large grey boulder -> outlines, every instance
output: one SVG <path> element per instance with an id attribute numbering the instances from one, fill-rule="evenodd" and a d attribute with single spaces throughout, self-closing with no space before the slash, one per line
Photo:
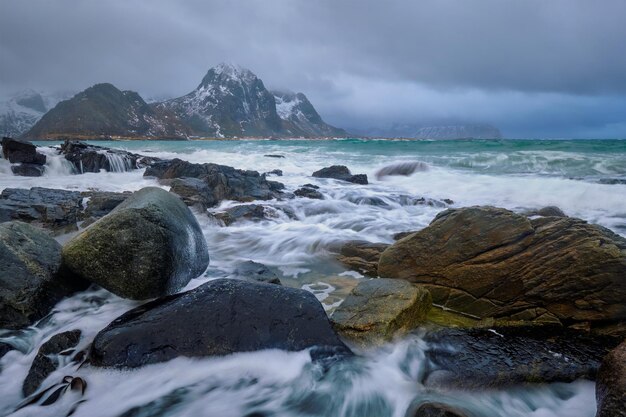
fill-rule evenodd
<path id="1" fill-rule="evenodd" d="M 147 299 L 175 293 L 205 270 L 209 262 L 207 245 L 199 225 L 191 212 L 176 195 L 155 187 L 148 187 L 134 193 L 107 215 L 73 238 L 63 249 L 63 264 L 67 271 L 73 275 L 101 286 L 119 296 L 134 299 Z"/>
<path id="2" fill-rule="evenodd" d="M 322 306 L 314 295 L 304 290 L 232 279 L 218 279 L 204 284 L 191 291 L 155 300 L 126 313 L 115 320 L 95 337 L 90 354 L 90 361 L 94 366 L 132 368 L 154 363 L 167 361 L 180 356 L 193 357 L 218 356 L 267 349 L 277 349 L 296 351 L 316 347 L 311 353 L 316 358 L 338 354 L 351 354 L 333 330 Z"/>
<path id="3" fill-rule="evenodd" d="M 22 222 L 7 222 L 0 224 L 0 328 L 11 329 L 19 329 L 29 325 L 45 316 L 60 299 L 81 287 L 79 284 L 67 281 L 59 276 L 59 270 L 61 263 L 61 247 L 55 240 L 39 229 Z"/>
<path id="4" fill-rule="evenodd" d="M 22 163 L 38 165 L 44 165 L 46 161 L 46 156 L 37 152 L 36 150 L 36 146 L 31 143 L 26 141 L 22 141 L 6 137 L 3 137 L 1 143 L 3 157 L 13 163 Z"/>

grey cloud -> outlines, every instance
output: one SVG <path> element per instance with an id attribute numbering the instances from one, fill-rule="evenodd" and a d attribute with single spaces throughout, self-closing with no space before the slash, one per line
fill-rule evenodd
<path id="1" fill-rule="evenodd" d="M 325 119 L 341 126 L 448 117 L 461 120 L 480 120 L 500 125 L 509 136 L 537 135 L 573 135 L 583 131 L 603 136 L 607 130 L 626 137 L 624 105 L 626 94 L 626 24 L 626 2 L 619 0 L 588 1 L 582 0 L 477 0 L 371 1 L 367 0 L 183 1 L 150 0 L 16 1 L 0 1 L 0 96 L 28 87 L 43 90 L 81 90 L 97 82 L 111 82 L 121 88 L 137 90 L 146 97 L 178 96 L 193 90 L 208 68 L 222 61 L 236 62 L 253 70 L 270 86 L 306 92 Z M 542 121 L 551 114 L 554 125 Z"/>

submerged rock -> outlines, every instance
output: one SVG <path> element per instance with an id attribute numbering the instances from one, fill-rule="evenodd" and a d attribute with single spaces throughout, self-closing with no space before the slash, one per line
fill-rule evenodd
<path id="1" fill-rule="evenodd" d="M 335 329 L 344 338 L 360 345 L 378 344 L 390 340 L 394 337 L 408 332 L 414 329 L 424 322 L 427 314 L 433 304 L 429 291 L 406 281 L 382 278 L 363 281 L 359 283 L 339 306 L 331 316 L 331 320 Z"/>
<path id="2" fill-rule="evenodd" d="M 36 223 L 42 226 L 54 229 L 76 224 L 80 212 L 82 208 L 82 197 L 80 192 L 38 187 L 34 187 L 30 189 L 6 188 L 0 194 L 0 222 L 15 220 Z"/>
<path id="3" fill-rule="evenodd" d="M 330 178 L 349 182 L 363 185 L 368 184 L 367 176 L 363 174 L 352 175 L 350 171 L 346 166 L 340 165 L 334 165 L 329 167 L 323 168 L 317 171 L 312 174 L 313 177 L 322 178 Z"/>
<path id="4" fill-rule="evenodd" d="M 194 178 L 202 180 L 209 188 L 216 202 L 224 200 L 232 200 L 246 202 L 257 200 L 268 200 L 280 197 L 280 191 L 284 186 L 280 183 L 268 180 L 256 171 L 236 169 L 232 167 L 209 163 L 201 164 L 196 164 L 178 159 L 167 161 L 160 161 L 147 168 L 143 176 L 151 176 L 167 182 L 176 178 Z"/>
<path id="5" fill-rule="evenodd" d="M 41 165 L 33 164 L 21 164 L 19 165 L 15 165 L 11 166 L 11 170 L 14 175 L 32 177 L 39 177 L 43 175 L 46 169 Z"/>
<path id="6" fill-rule="evenodd" d="M 11 163 L 19 163 L 35 165 L 44 165 L 46 162 L 46 156 L 37 152 L 36 146 L 31 143 L 26 141 L 22 141 L 6 137 L 3 137 L 1 143 L 3 157 Z"/>
<path id="7" fill-rule="evenodd" d="M 521 326 L 516 327 L 485 329 L 443 329 L 427 334 L 424 339 L 428 344 L 426 357 L 430 364 L 430 368 L 426 373 L 423 381 L 426 386 L 479 389 L 498 388 L 526 383 L 570 382 L 581 378 L 594 379 L 603 357 L 615 343 L 614 339 L 595 337 L 591 337 L 587 334 L 554 326 Z"/>
<path id="8" fill-rule="evenodd" d="M 430 168 L 426 163 L 419 161 L 412 161 L 408 162 L 403 162 L 390 165 L 386 166 L 382 168 L 376 172 L 376 178 L 381 179 L 387 176 L 408 176 L 416 172 L 421 171 L 426 171 Z"/>
<path id="9" fill-rule="evenodd" d="M 22 222 L 7 222 L 0 224 L 0 328 L 11 329 L 19 329 L 27 326 L 47 315 L 55 304 L 65 296 L 84 286 L 66 280 L 59 276 L 59 270 L 61 263 L 61 247 L 55 240 L 39 229 Z"/>
<path id="10" fill-rule="evenodd" d="M 445 404 L 433 402 L 428 402 L 424 403 L 422 399 L 412 404 L 406 412 L 405 417 L 469 417 L 469 414 L 464 413 L 463 411 L 451 406 Z"/>
<path id="11" fill-rule="evenodd" d="M 107 215 L 73 238 L 63 249 L 63 264 L 67 271 L 77 277 L 97 284 L 119 296 L 134 299 L 146 299 L 175 293 L 205 270 L 210 260 L 205 240 L 197 220 L 180 199 L 173 194 L 156 187 L 148 187 L 134 193 Z"/>
<path id="12" fill-rule="evenodd" d="M 244 261 L 237 264 L 233 273 L 236 277 L 251 282 L 255 282 L 282 285 L 280 280 L 277 274 L 265 265 L 250 260 L 248 261 Z"/>
<path id="13" fill-rule="evenodd" d="M 599 370 L 596 386 L 597 412 L 596 417 L 626 417 L 626 340 L 609 353 L 603 360 Z"/>
<path id="14" fill-rule="evenodd" d="M 319 187 L 312 184 L 306 184 L 294 191 L 294 195 L 299 197 L 303 197 L 313 199 L 324 199 L 323 194 L 318 191 Z"/>
<path id="15" fill-rule="evenodd" d="M 78 344 L 81 334 L 81 330 L 73 330 L 60 333 L 53 336 L 41 346 L 37 354 L 34 359 L 27 376 L 23 384 L 22 389 L 24 396 L 28 396 L 37 390 L 43 381 L 53 372 L 58 368 L 59 363 L 57 355 L 69 355 L 73 352 L 73 348 Z"/>
<path id="16" fill-rule="evenodd" d="M 339 254 L 336 259 L 343 264 L 356 271 L 366 276 L 373 277 L 378 277 L 378 263 L 382 252 L 390 245 L 383 243 L 375 243 L 364 241 L 349 241 L 342 245 Z"/>
<path id="17" fill-rule="evenodd" d="M 223 222 L 227 226 L 242 220 L 255 221 L 266 220 L 279 217 L 283 214 L 290 218 L 296 218 L 295 213 L 288 207 L 274 207 L 255 204 L 247 204 L 243 205 L 237 205 L 229 208 L 222 212 L 219 212 L 212 215 L 215 218 Z"/>
<path id="18" fill-rule="evenodd" d="M 269 349 L 297 351 L 317 346 L 321 351 L 346 354 L 350 352 L 332 329 L 322 306 L 313 294 L 303 290 L 230 279 L 218 279 L 206 283 L 191 291 L 156 300 L 134 309 L 117 318 L 95 337 L 90 354 L 90 361 L 94 366 L 132 368 L 154 363 L 167 361 L 179 356 L 196 357 L 212 356 Z"/>
<path id="19" fill-rule="evenodd" d="M 531 219 L 504 209 L 489 207 L 471 207 L 444 211 L 437 216 L 429 226 L 398 241 L 381 254 L 378 271 L 381 277 L 400 278 L 425 285 L 431 292 L 435 303 L 454 310 L 481 318 L 493 317 L 500 320 L 550 322 L 598 328 L 622 322 L 626 319 L 626 240 L 606 229 L 574 218 L 545 217 Z"/>

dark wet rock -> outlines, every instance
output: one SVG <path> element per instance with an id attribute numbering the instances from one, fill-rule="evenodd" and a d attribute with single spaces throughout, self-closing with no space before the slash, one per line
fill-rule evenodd
<path id="1" fill-rule="evenodd" d="M 32 177 L 38 177 L 43 175 L 46 169 L 42 165 L 23 163 L 19 165 L 15 165 L 11 166 L 11 170 L 14 175 Z"/>
<path id="2" fill-rule="evenodd" d="M 409 176 L 416 172 L 422 171 L 426 171 L 430 168 L 426 163 L 418 161 L 413 161 L 409 162 L 403 162 L 390 165 L 386 166 L 382 168 L 376 172 L 376 178 L 381 179 L 387 176 Z"/>
<path id="3" fill-rule="evenodd" d="M 73 348 L 78 344 L 81 334 L 81 330 L 73 330 L 57 334 L 53 336 L 41 346 L 37 354 L 34 359 L 27 376 L 23 384 L 22 389 L 24 396 L 30 395 L 36 391 L 44 380 L 59 367 L 58 355 L 69 355 L 73 352 Z"/>
<path id="4" fill-rule="evenodd" d="M 572 217 L 541 217 L 534 219 L 503 209 L 491 207 L 470 207 L 443 211 L 438 215 L 429 226 L 394 243 L 381 255 L 378 271 L 381 277 L 400 278 L 425 285 L 432 293 L 434 302 L 456 311 L 483 319 L 491 317 L 500 320 L 544 323 L 559 322 L 565 325 L 590 328 L 595 331 L 623 322 L 626 318 L 626 240 L 605 228 Z"/>
<path id="5" fill-rule="evenodd" d="M 313 177 L 322 178 L 330 178 L 349 182 L 359 184 L 368 184 L 367 176 L 363 174 L 352 175 L 350 171 L 346 166 L 340 165 L 334 165 L 329 167 L 323 168 L 317 171 L 312 174 Z"/>
<path id="6" fill-rule="evenodd" d="M 129 197 L 133 194 L 130 192 L 119 193 L 115 192 L 89 191 L 80 193 L 82 197 L 87 199 L 85 208 L 82 214 L 83 219 L 91 217 L 97 218 L 102 217 L 109 213 Z"/>
<path id="7" fill-rule="evenodd" d="M 76 173 L 94 172 L 97 173 L 101 170 L 117 172 L 122 172 L 144 167 L 153 163 L 159 159 L 156 158 L 146 157 L 121 150 L 107 148 L 89 144 L 83 142 L 66 140 L 60 147 L 60 152 L 64 155 L 66 159 L 72 163 Z"/>
<path id="8" fill-rule="evenodd" d="M 239 221 L 245 220 L 250 221 L 258 221 L 271 219 L 280 217 L 281 213 L 285 214 L 290 218 L 295 218 L 295 214 L 289 207 L 274 207 L 255 204 L 247 204 L 243 205 L 237 205 L 227 209 L 222 212 L 215 213 L 211 216 L 221 221 L 227 226 Z"/>
<path id="9" fill-rule="evenodd" d="M 319 187 L 312 184 L 306 184 L 294 191 L 294 195 L 299 197 L 303 197 L 313 199 L 324 199 L 323 194 L 318 191 Z"/>
<path id="10" fill-rule="evenodd" d="M 616 178 L 603 178 L 599 180 L 598 183 L 602 184 L 611 185 L 617 185 L 626 184 L 626 179 Z"/>
<path id="11" fill-rule="evenodd" d="M 274 285 L 246 282 L 234 279 L 219 279 L 208 282 L 193 290 L 153 301 L 130 311 L 115 320 L 95 337 L 89 359 L 93 365 L 107 367 L 136 367 L 169 360 L 179 356 L 196 357 L 214 356 L 268 349 L 277 349 L 297 351 L 316 346 L 327 352 L 346 354 L 350 352 L 333 330 L 322 306 L 313 294 L 303 290 Z"/>
<path id="12" fill-rule="evenodd" d="M 267 176 L 272 175 L 279 176 L 283 176 L 283 171 L 279 169 L 274 169 L 274 170 L 267 172 L 262 175 Z"/>
<path id="13" fill-rule="evenodd" d="M 59 274 L 61 262 L 61 247 L 56 241 L 43 231 L 25 223 L 19 222 L 8 222 L 0 224 L 0 328 L 13 329 L 21 329 L 46 316 L 58 301 L 76 290 L 85 287 L 64 279 Z"/>
<path id="14" fill-rule="evenodd" d="M 208 185 L 217 201 L 228 200 L 247 202 L 255 200 L 267 200 L 277 198 L 281 196 L 280 190 L 284 187 L 281 183 L 270 181 L 256 171 L 236 169 L 232 167 L 209 163 L 201 164 L 196 164 L 178 159 L 157 162 L 146 169 L 144 176 L 156 177 L 165 183 L 172 179 L 188 177 L 200 179 Z"/>
<path id="15" fill-rule="evenodd" d="M 594 379 L 603 357 L 616 344 L 615 339 L 610 338 L 592 337 L 586 333 L 555 326 L 519 326 L 514 327 L 487 329 L 443 329 L 427 334 L 424 339 L 428 344 L 426 356 L 430 363 L 430 370 L 426 373 L 424 382 L 427 386 L 477 389 L 498 388 L 526 383 L 570 382 L 581 378 Z"/>
<path id="16" fill-rule="evenodd" d="M 559 207 L 555 206 L 547 206 L 536 210 L 530 210 L 524 213 L 528 217 L 536 216 L 549 217 L 568 217 Z"/>
<path id="17" fill-rule="evenodd" d="M 426 316 L 432 305 L 432 300 L 430 294 L 427 290 L 403 280 L 381 278 L 361 281 L 332 314 L 331 320 L 336 331 L 345 339 L 357 344 L 365 346 L 382 343 L 390 340 L 395 336 L 404 334 L 416 328 L 425 321 Z"/>
<path id="18" fill-rule="evenodd" d="M 406 412 L 405 417 L 471 417 L 470 415 L 459 409 L 442 403 L 430 402 L 424 403 L 422 399 L 413 403 Z"/>
<path id="19" fill-rule="evenodd" d="M 597 410 L 596 417 L 626 417 L 626 340 L 609 353 L 603 360 L 598 373 L 596 388 Z"/>
<path id="20" fill-rule="evenodd" d="M 8 343 L 0 342 L 0 359 L 11 350 L 14 350 L 14 347 Z M 1 372 L 1 367 L 0 370 Z"/>
<path id="21" fill-rule="evenodd" d="M 383 243 L 375 243 L 357 240 L 344 243 L 339 250 L 339 254 L 336 259 L 343 264 L 356 271 L 366 276 L 374 277 L 378 277 L 378 263 L 382 252 L 390 245 Z"/>
<path id="22" fill-rule="evenodd" d="M 276 273 L 265 265 L 250 260 L 248 261 L 244 261 L 237 264 L 233 273 L 236 277 L 248 281 L 281 285 L 281 281 Z"/>
<path id="23" fill-rule="evenodd" d="M 67 375 L 62 378 L 61 382 L 55 383 L 36 393 L 31 395 L 25 399 L 17 406 L 16 411 L 28 406 L 37 404 L 39 406 L 50 406 L 60 400 L 68 391 L 72 391 L 76 395 L 83 396 L 87 387 L 87 383 L 82 377 L 75 377 Z M 68 416 L 73 415 L 77 407 L 85 400 L 80 400 L 71 405 L 71 406 L 65 415 Z"/>
<path id="24" fill-rule="evenodd" d="M 264 155 L 264 157 L 273 158 L 285 158 L 285 156 L 284 155 L 272 154 L 268 154 Z"/>
<path id="25" fill-rule="evenodd" d="M 2 154 L 4 158 L 9 160 L 12 163 L 21 163 L 37 165 L 44 165 L 46 162 L 46 156 L 37 152 L 36 150 L 36 146 L 31 143 L 26 141 L 22 141 L 6 137 L 3 137 L 1 142 L 2 150 Z"/>
<path id="26" fill-rule="evenodd" d="M 82 197 L 80 192 L 36 187 L 29 189 L 6 188 L 0 194 L 0 222 L 15 220 L 36 223 L 45 227 L 58 228 L 76 224 L 79 213 L 82 208 Z"/>
<path id="27" fill-rule="evenodd" d="M 171 180 L 170 187 L 171 185 L 170 191 L 180 196 L 185 204 L 203 211 L 218 204 L 218 200 L 214 195 L 212 190 L 206 182 L 197 178 L 176 178 Z"/>
<path id="28" fill-rule="evenodd" d="M 185 387 L 175 389 L 167 394 L 145 404 L 132 407 L 123 413 L 118 417 L 164 417 L 173 413 L 187 401 L 187 398 L 190 393 L 190 388 Z"/>
<path id="29" fill-rule="evenodd" d="M 452 201 L 447 199 L 445 200 L 440 200 L 424 197 L 417 197 L 409 195 L 401 194 L 390 195 L 392 199 L 402 206 L 409 206 L 424 205 L 432 207 L 438 207 L 443 208 L 450 204 L 446 201 Z"/>
<path id="30" fill-rule="evenodd" d="M 67 243 L 63 249 L 63 263 L 65 270 L 72 275 L 101 286 L 119 296 L 134 299 L 146 299 L 175 293 L 205 270 L 210 261 L 205 240 L 199 225 L 191 212 L 176 195 L 155 187 L 148 187 L 134 193 L 107 215 L 87 228 Z"/>

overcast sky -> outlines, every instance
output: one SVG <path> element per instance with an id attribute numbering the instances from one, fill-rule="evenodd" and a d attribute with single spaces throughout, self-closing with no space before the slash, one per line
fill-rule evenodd
<path id="1" fill-rule="evenodd" d="M 25 88 L 47 91 L 67 90 L 78 91 L 98 82 L 111 82 L 119 88 L 137 90 L 144 98 L 177 97 L 194 89 L 210 67 L 224 61 L 240 64 L 256 73 L 268 87 L 305 92 L 325 120 L 340 127 L 364 127 L 400 123 L 454 120 L 495 124 L 509 137 L 626 137 L 626 0 L 475 0 L 390 1 L 292 0 L 225 1 L 193 0 L 177 1 L 155 0 L 0 0 L 0 97 Z"/>

